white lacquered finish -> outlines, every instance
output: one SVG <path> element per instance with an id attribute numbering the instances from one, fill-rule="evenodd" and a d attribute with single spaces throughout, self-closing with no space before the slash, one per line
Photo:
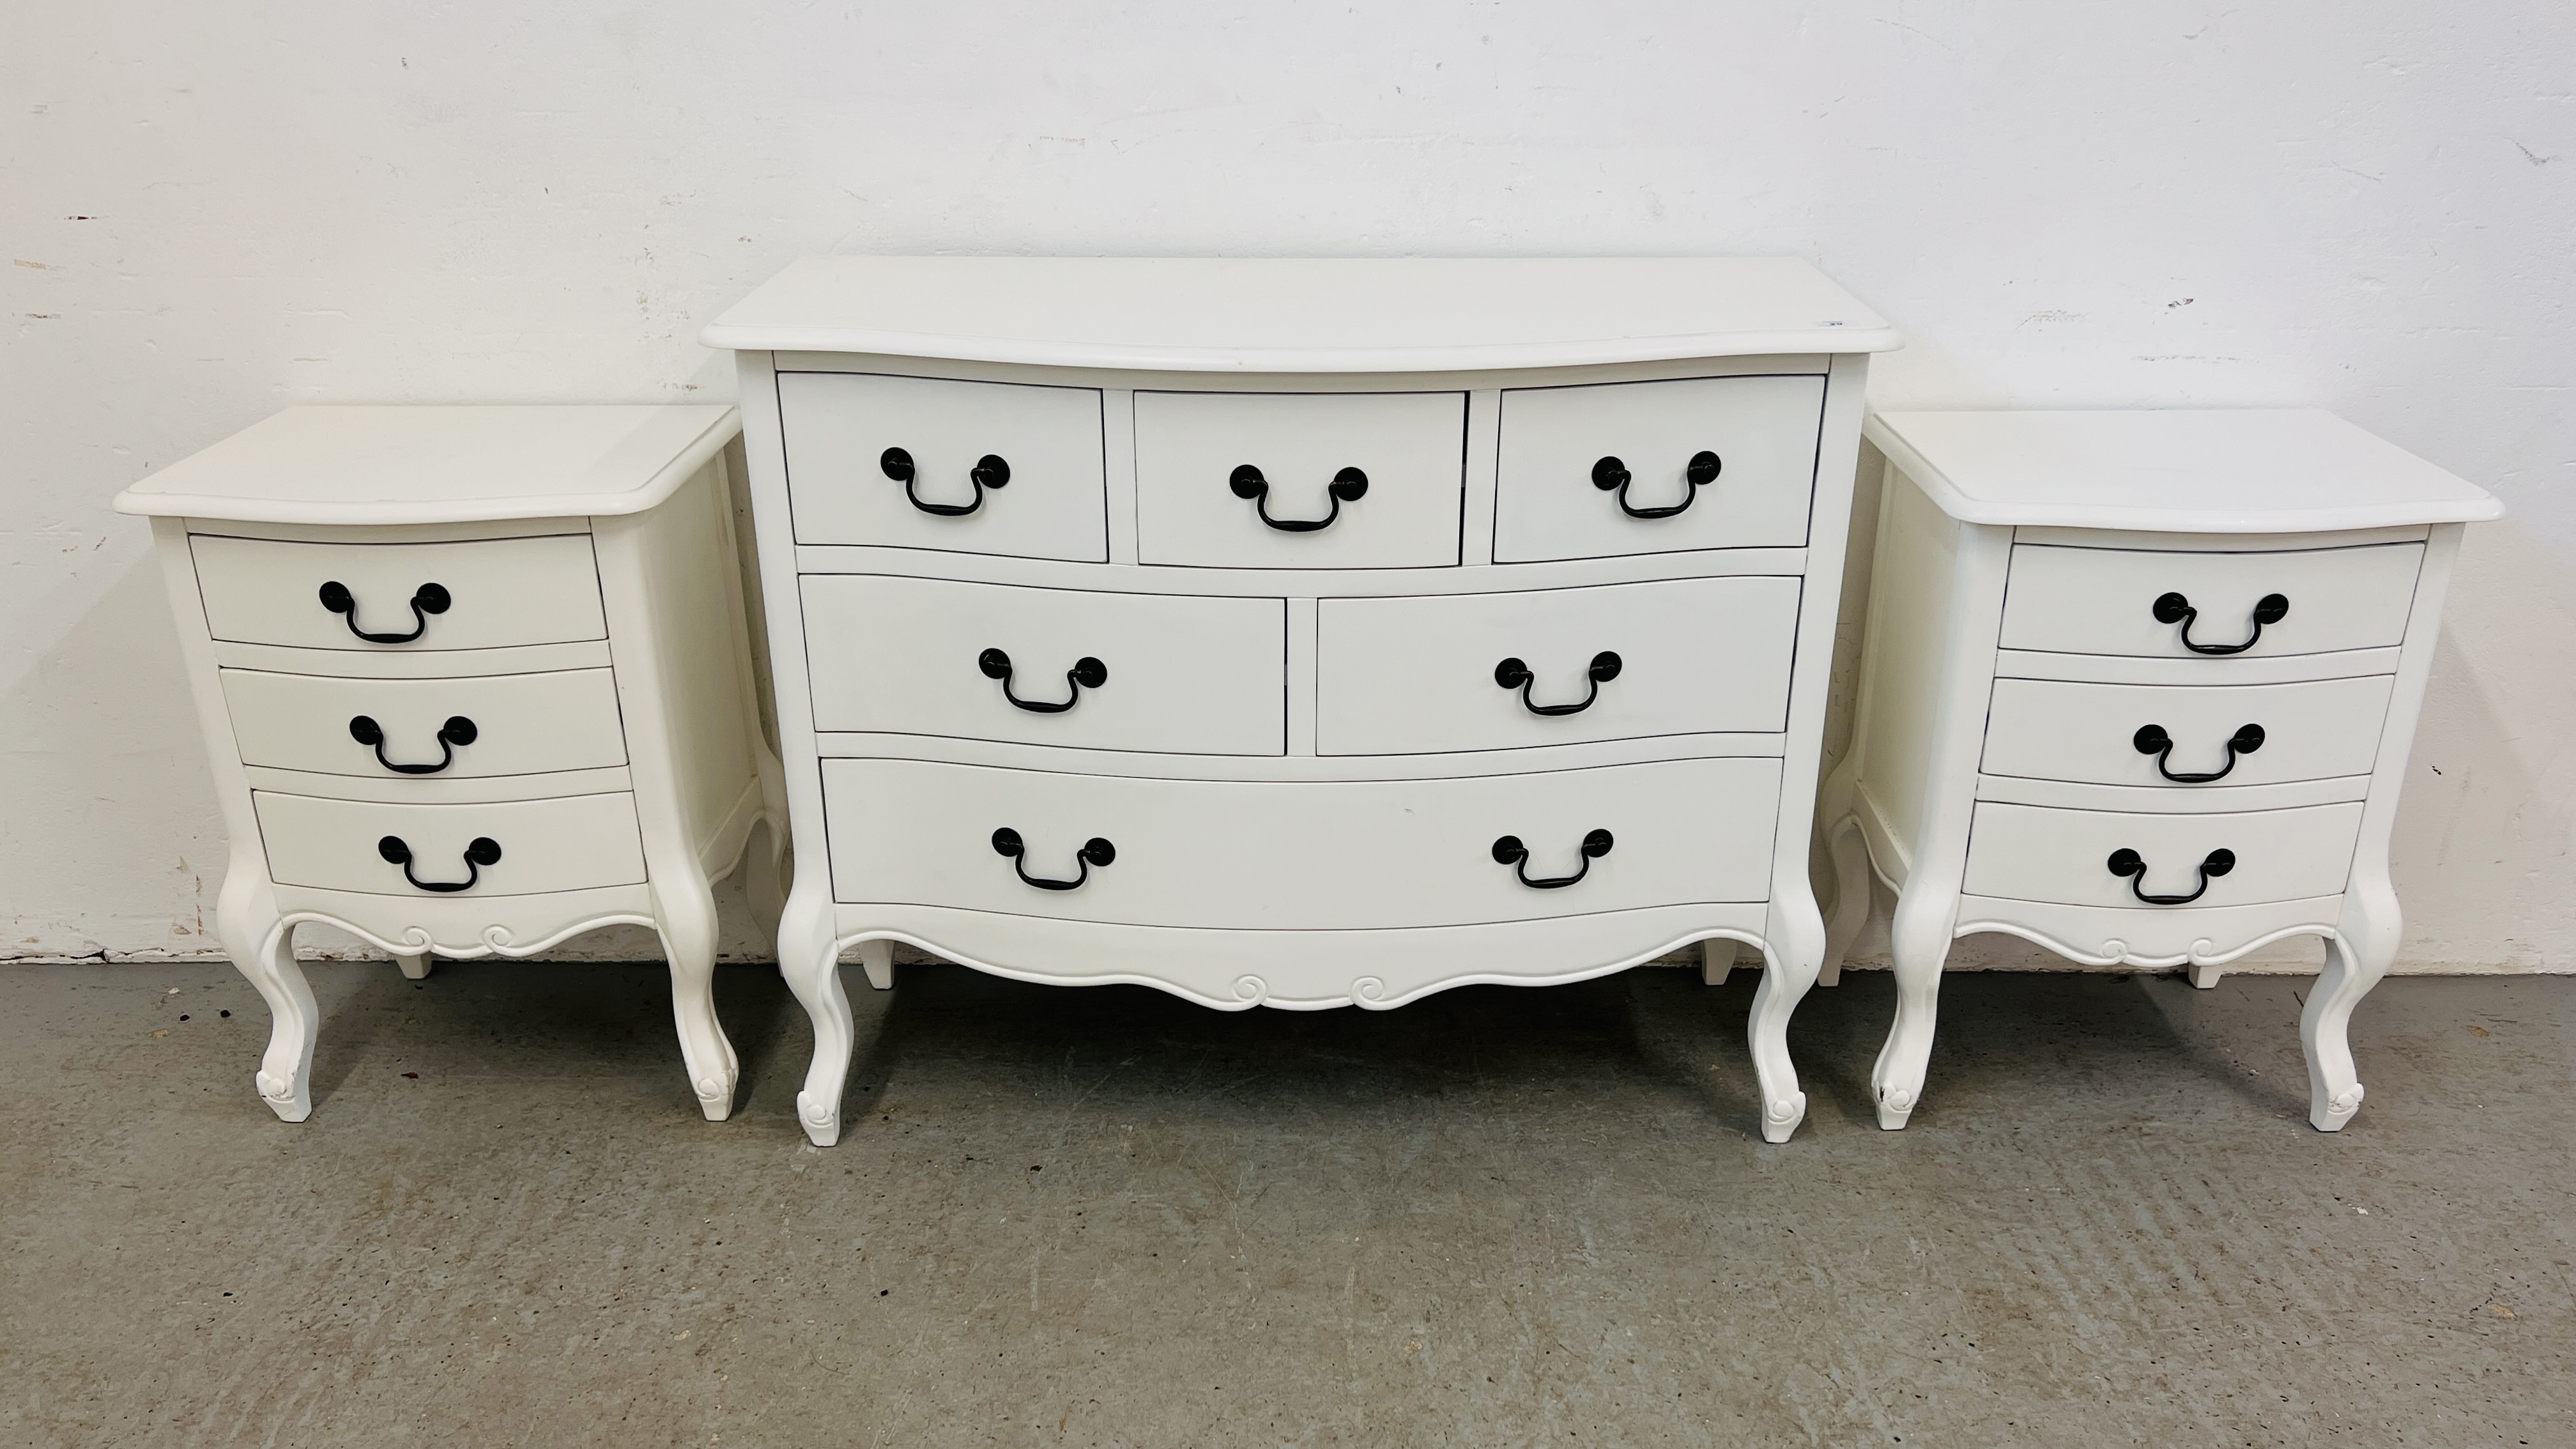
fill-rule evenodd
<path id="1" fill-rule="evenodd" d="M 836 962 L 852 950 L 873 986 L 892 985 L 894 941 L 1010 978 L 1061 984 L 1146 983 L 1216 1008 L 1390 1008 L 1463 983 L 1560 983 L 1620 970 L 1697 942 L 1713 964 L 1751 945 L 1766 968 L 1749 1026 L 1765 1138 L 1785 1142 L 1805 1112 L 1784 1032 L 1825 944 L 1805 860 L 1838 590 L 1804 581 L 1840 578 L 1866 356 L 1896 343 L 1884 324 L 1799 262 L 1730 260 L 1302 262 L 840 257 L 798 264 L 707 330 L 709 344 L 738 349 L 783 751 L 801 847 L 780 934 L 780 967 L 816 1025 L 799 1117 L 815 1143 L 837 1141 L 854 1028 Z M 852 396 L 891 378 L 942 379 L 999 414 L 1020 394 L 1097 392 L 1106 541 L 1069 522 L 1042 540 L 983 545 L 972 521 L 918 509 L 825 543 L 807 508 L 816 476 L 866 480 L 882 435 L 852 433 L 827 457 L 813 451 L 817 378 Z M 1590 478 L 1597 459 L 1623 449 L 1637 464 L 1629 514 Z M 1727 455 L 1685 508 L 1650 503 L 1709 448 Z M 1014 697 L 1070 708 L 1028 713 L 975 663 L 986 648 L 1007 654 Z M 1497 555 L 1497 516 L 1509 506 L 1521 551 Z M 983 418 L 940 413 L 948 433 L 987 438 Z M 980 505 L 996 521 L 1014 504 L 1015 477 Z M 1520 656 L 1528 690 L 1497 684 L 1497 664 Z"/>
<path id="2" fill-rule="evenodd" d="M 1819 820 L 1839 876 L 1825 980 L 1867 917 L 1872 874 L 1898 888 L 1891 938 L 1899 986 L 1898 1016 L 1872 1075 L 1881 1126 L 1902 1128 L 1923 1096 L 1940 971 L 1952 938 L 1981 931 L 2019 935 L 2089 965 L 2188 966 L 2195 986 L 2215 986 L 2226 963 L 2289 935 L 2322 937 L 2328 961 L 2302 1018 L 2315 1127 L 2340 1130 L 2363 1100 L 2345 1032 L 2352 1009 L 2393 960 L 2401 916 L 2388 876 L 2388 840 L 2462 525 L 2500 512 L 2484 492 L 2321 412 L 1876 414 L 1867 432 L 1888 459 L 1853 747 L 1822 792 Z"/>
<path id="3" fill-rule="evenodd" d="M 656 928 L 671 964 L 675 1018 L 692 1094 L 710 1120 L 729 1115 L 739 1067 L 713 1010 L 714 881 L 748 858 L 755 900 L 774 911 L 785 816 L 782 781 L 760 734 L 732 525 L 734 410 L 720 407 L 542 408 L 295 408 L 120 495 L 120 510 L 151 516 L 232 843 L 216 920 L 223 944 L 272 1009 L 272 1032 L 254 1087 L 282 1119 L 307 1117 L 319 1010 L 293 955 L 294 926 L 326 921 L 389 953 L 409 979 L 427 978 L 433 957 L 531 956 L 578 932 L 621 922 Z"/>
<path id="4" fill-rule="evenodd" d="M 1785 727 L 1801 586 L 1791 577 L 1700 579 L 1531 592 L 1324 600 L 1317 611 L 1317 752 L 1328 756 L 1519 748 L 1584 741 L 1711 732 L 1776 733 Z"/>

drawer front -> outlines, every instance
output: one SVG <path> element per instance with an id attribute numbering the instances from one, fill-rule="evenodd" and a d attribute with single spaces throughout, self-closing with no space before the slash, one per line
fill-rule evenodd
<path id="1" fill-rule="evenodd" d="M 244 764 L 351 776 L 477 778 L 619 766 L 627 760 L 613 675 L 606 669 L 442 679 L 355 679 L 227 669 L 219 672 L 235 736 Z"/>
<path id="2" fill-rule="evenodd" d="M 1095 389 L 832 373 L 786 373 L 777 378 L 795 538 L 803 544 L 896 546 L 1093 562 L 1108 558 L 1101 393 Z"/>
<path id="3" fill-rule="evenodd" d="M 2404 638 L 2424 546 L 2410 543 L 2347 548 L 2255 553 L 2167 552 L 2018 545 L 2013 550 L 2000 639 L 2004 648 L 2091 654 L 2183 658 L 2305 654 L 2393 646 Z M 2258 609 L 2276 597 L 2287 609 L 2258 628 Z"/>
<path id="4" fill-rule="evenodd" d="M 1826 382 L 1819 376 L 1758 376 L 1510 390 L 1502 394 L 1495 556 L 1502 563 L 1735 547 L 1805 547 Z M 1695 459 L 1705 482 L 1691 483 Z"/>
<path id="5" fill-rule="evenodd" d="M 1704 731 L 1783 731 L 1801 589 L 1797 578 L 1736 577 L 1480 595 L 1322 600 L 1319 605 L 1317 748 L 1324 754 L 1378 754 L 1494 749 Z"/>
<path id="6" fill-rule="evenodd" d="M 1285 605 L 1282 600 L 1100 593 L 867 575 L 809 575 L 802 579 L 816 728 L 825 731 L 883 731 L 1108 749 L 1213 754 L 1281 754 L 1285 748 Z"/>
<path id="7" fill-rule="evenodd" d="M 579 534 L 423 544 L 324 544 L 197 535 L 190 542 L 211 636 L 223 641 L 325 649 L 459 650 L 604 639 L 607 633 L 590 537 Z"/>
<path id="8" fill-rule="evenodd" d="M 273 880 L 283 884 L 386 895 L 427 897 L 521 895 L 639 883 L 647 879 L 632 796 L 622 793 L 479 805 L 449 804 L 389 805 L 259 791 L 252 793 Z M 499 846 L 498 858 L 475 859 L 478 840 Z M 387 841 L 398 841 L 409 866 L 386 858 Z M 430 891 L 423 886 L 467 883 L 461 891 Z"/>
<path id="9" fill-rule="evenodd" d="M 2210 788 L 2367 775 L 2373 770 L 2394 677 L 2380 676 L 2256 686 L 2164 687 L 2001 679 L 1995 683 L 1981 768 L 1988 774 L 2103 784 Z M 2174 778 L 2215 774 L 2216 780 Z"/>
<path id="10" fill-rule="evenodd" d="M 1102 922 L 1222 928 L 1392 928 L 1517 920 L 1681 903 L 1766 900 L 1780 776 L 1777 760 L 1739 757 L 1512 776 L 1401 782 L 1255 783 L 1120 779 L 905 761 L 828 759 L 822 766 L 835 895 L 841 901 L 922 904 Z M 1498 863 L 1495 842 L 1508 835 L 1525 843 L 1525 860 Z M 1094 838 L 1115 847 L 1105 865 L 1077 858 Z M 1007 827 L 1020 838 L 1016 858 L 997 852 L 994 834 Z M 1608 852 L 1587 858 L 1582 844 L 1592 831 L 1608 831 Z M 1021 872 L 1041 880 L 1082 882 L 1068 890 L 1023 883 Z M 1534 888 L 1519 882 L 1575 876 L 1564 887 Z"/>
<path id="11" fill-rule="evenodd" d="M 2283 810 L 2195 815 L 2122 813 L 1985 803 L 1975 806 L 1963 888 L 1968 894 L 2109 908 L 2174 909 L 2182 905 L 2229 906 L 2335 895 L 2344 891 L 2364 807 L 2357 802 Z M 2112 857 L 2130 851 L 2145 867 L 2143 877 L 2113 874 Z M 2222 875 L 2206 876 L 2201 868 L 2213 852 L 2232 852 L 2235 864 Z M 2206 885 L 2196 899 L 2162 906 L 2141 899 L 2138 892 L 2165 897 L 2188 897 Z"/>
<path id="12" fill-rule="evenodd" d="M 1456 565 L 1459 560 L 1463 498 L 1465 401 L 1463 394 L 1252 394 L 1139 392 L 1134 395 L 1140 560 L 1146 563 L 1275 568 L 1364 568 Z"/>

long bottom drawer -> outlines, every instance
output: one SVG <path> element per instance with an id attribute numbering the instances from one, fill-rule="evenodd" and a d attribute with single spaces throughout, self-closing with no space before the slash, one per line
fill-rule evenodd
<path id="1" fill-rule="evenodd" d="M 647 877 L 632 797 L 624 792 L 494 804 L 383 804 L 258 791 L 252 795 L 273 880 L 282 884 L 391 895 L 518 895 L 642 883 Z"/>
<path id="2" fill-rule="evenodd" d="M 1497 922 L 1686 903 L 1766 900 L 1781 767 L 1776 759 L 1735 757 L 1492 777 L 1390 782 L 1205 782 L 1103 777 L 897 760 L 826 760 L 823 779 L 835 898 L 843 902 L 934 905 L 1112 923 L 1229 928 L 1359 929 Z"/>

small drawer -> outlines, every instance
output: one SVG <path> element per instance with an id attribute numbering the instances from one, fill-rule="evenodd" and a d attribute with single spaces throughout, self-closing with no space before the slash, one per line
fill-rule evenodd
<path id="1" fill-rule="evenodd" d="M 1521 920 L 1675 904 L 1766 900 L 1781 767 L 1777 759 L 1735 757 L 1496 777 L 1380 782 L 1217 782 L 1114 778 L 895 760 L 825 760 L 823 780 L 835 897 L 842 902 L 918 904 L 1097 922 L 1224 928 L 1396 928 Z"/>
<path id="2" fill-rule="evenodd" d="M 2410 543 L 2276 552 L 2141 551 L 2024 544 L 2013 548 L 2001 633 L 2003 648 L 2102 655 L 2186 658 L 2309 654 L 2399 645 L 2405 634 L 2424 545 Z"/>
<path id="3" fill-rule="evenodd" d="M 525 895 L 639 883 L 647 879 L 633 799 L 620 793 L 504 803 L 391 805 L 257 791 L 252 796 L 272 877 L 279 884 L 387 895 L 432 897 Z"/>
<path id="4" fill-rule="evenodd" d="M 785 373 L 777 379 L 794 533 L 798 542 L 813 545 L 882 545 L 1089 562 L 1107 560 L 1106 506 L 1101 393 L 1096 389 L 835 373 Z"/>
<path id="5" fill-rule="evenodd" d="M 2241 905 L 2336 895 L 2345 890 L 2364 807 L 2359 802 L 2269 811 L 2208 814 L 2135 814 L 1986 803 L 1974 807 L 1963 889 L 1973 895 L 2101 907 L 2138 909 Z M 2115 862 L 2131 873 L 2114 873 Z"/>
<path id="6" fill-rule="evenodd" d="M 1281 754 L 1285 748 L 1285 605 L 1283 600 L 1089 592 L 869 575 L 809 575 L 802 579 L 815 724 L 821 731 L 880 731 L 1108 749 L 1206 754 Z"/>
<path id="7" fill-rule="evenodd" d="M 1464 395 L 1456 393 L 1342 394 L 1267 394 L 1139 392 L 1134 395 L 1139 551 L 1144 563 L 1277 568 L 1370 568 L 1456 565 L 1459 561 L 1464 469 Z"/>
<path id="8" fill-rule="evenodd" d="M 1522 562 L 1735 547 L 1805 547 L 1825 389 L 1822 376 L 1753 376 L 1508 390 L 1502 396 L 1494 549 L 1497 562 Z"/>
<path id="9" fill-rule="evenodd" d="M 189 540 L 212 638 L 223 641 L 324 649 L 456 650 L 596 640 L 607 637 L 599 583 L 589 535 L 577 534 L 418 544 L 325 544 L 204 535 Z"/>
<path id="10" fill-rule="evenodd" d="M 226 669 L 219 672 L 237 744 L 244 764 L 349 776 L 478 778 L 620 766 L 627 762 L 614 679 L 609 669 L 441 679 L 357 679 Z"/>
<path id="11" fill-rule="evenodd" d="M 1995 681 L 1981 767 L 1987 774 L 2101 784 L 2214 788 L 2367 775 L 2373 770 L 2394 677 L 2378 675 L 2288 684 L 2202 687 L 2120 685 L 2017 679 Z"/>
<path id="12" fill-rule="evenodd" d="M 1493 594 L 1322 600 L 1319 606 L 1317 741 L 1319 753 L 1349 755 L 1496 749 L 1692 732 L 1774 732 L 1783 730 L 1801 581 L 1783 577 L 1733 577 Z"/>

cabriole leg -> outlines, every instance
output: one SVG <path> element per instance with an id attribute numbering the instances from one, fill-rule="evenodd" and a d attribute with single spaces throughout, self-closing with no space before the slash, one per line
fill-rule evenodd
<path id="1" fill-rule="evenodd" d="M 1818 985 L 1837 987 L 1845 955 L 1866 924 L 1872 899 L 1870 866 L 1858 816 L 1845 815 L 1829 830 L 1826 843 L 1835 874 L 1836 894 L 1827 927 L 1825 952 L 1818 976 Z"/>
<path id="2" fill-rule="evenodd" d="M 1918 880 L 1901 892 L 1891 927 L 1891 946 L 1899 997 L 1894 1022 L 1872 1072 L 1873 1092 L 1879 1124 L 1885 1131 L 1905 1128 L 1922 1095 L 1935 1028 L 1939 981 L 1956 922 L 1957 897 Z"/>
<path id="3" fill-rule="evenodd" d="M 1762 1132 L 1766 1142 L 1786 1143 L 1803 1119 L 1807 1104 L 1786 1046 L 1786 1027 L 1797 1005 L 1815 981 L 1824 948 L 1823 924 L 1801 870 L 1794 881 L 1774 879 L 1774 898 L 1765 927 L 1766 968 L 1751 1009 L 1749 1027 L 1750 1044 L 1762 1096 Z"/>
<path id="4" fill-rule="evenodd" d="M 254 1083 L 257 1093 L 283 1121 L 300 1122 L 309 1118 L 311 1066 L 318 1027 L 318 1012 L 312 992 L 293 955 L 292 928 L 283 922 L 268 883 L 236 860 L 218 901 L 218 934 L 237 967 L 261 995 L 272 1015 L 272 1032 Z"/>
<path id="5" fill-rule="evenodd" d="M 799 1122 L 816 1146 L 833 1146 L 840 1133 L 840 1104 L 854 1046 L 853 1013 L 838 976 L 834 912 L 828 886 L 818 879 L 810 885 L 801 880 L 790 895 L 780 922 L 778 946 L 780 972 L 811 1019 L 815 1047 L 804 1086 L 797 1099 Z"/>
<path id="6" fill-rule="evenodd" d="M 393 959 L 401 974 L 407 979 L 416 981 L 426 979 L 431 973 L 434 959 L 430 953 L 423 952 L 414 954 L 395 953 Z"/>
<path id="7" fill-rule="evenodd" d="M 2340 928 L 2345 934 L 2326 943 L 2327 961 L 2302 1013 L 2301 1034 L 2311 1082 L 2311 1122 L 2319 1131 L 2339 1131 L 2354 1117 L 2365 1096 L 2348 1043 L 2348 1025 L 2353 1010 L 2392 965 L 2398 931 L 2393 916 L 2384 926 L 2361 919 L 2348 898 Z"/>
<path id="8" fill-rule="evenodd" d="M 739 1073 L 738 1060 L 715 1011 L 711 987 L 717 950 L 717 917 L 711 889 L 702 875 L 691 872 L 685 878 L 655 884 L 656 916 L 671 978 L 675 1023 L 691 1087 L 708 1121 L 723 1121 L 729 1116 Z"/>
<path id="9" fill-rule="evenodd" d="M 895 983 L 892 940 L 875 939 L 859 943 L 854 951 L 871 987 L 877 990 L 890 990 Z"/>

